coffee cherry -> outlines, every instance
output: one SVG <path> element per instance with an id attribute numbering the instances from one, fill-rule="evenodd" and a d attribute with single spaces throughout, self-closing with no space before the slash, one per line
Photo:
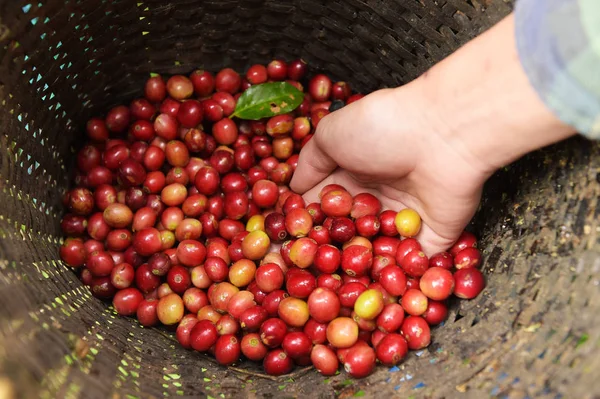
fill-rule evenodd
<path id="1" fill-rule="evenodd" d="M 99 118 L 92 118 L 87 122 L 86 127 L 86 131 L 89 138 L 94 141 L 98 142 L 102 142 L 106 141 L 109 137 L 109 133 L 108 129 L 104 120 Z"/>
<path id="2" fill-rule="evenodd" d="M 241 346 L 241 351 L 245 357 L 253 361 L 262 361 L 266 355 L 268 351 L 268 349 L 262 342 L 259 335 L 255 333 L 250 333 L 242 337 Z"/>
<path id="3" fill-rule="evenodd" d="M 92 211 L 94 207 L 94 198 L 92 194 L 88 189 L 82 188 L 77 188 L 69 191 L 68 202 L 68 207 L 73 214 L 84 216 L 89 215 Z"/>
<path id="4" fill-rule="evenodd" d="M 84 245 L 83 241 L 78 239 L 68 238 L 63 244 L 60 249 L 60 256 L 63 261 L 72 267 L 79 267 L 84 265 L 86 260 L 87 252 Z"/>
<path id="5" fill-rule="evenodd" d="M 426 312 L 421 316 L 426 320 L 428 324 L 432 326 L 440 324 L 445 321 L 448 315 L 448 307 L 442 302 L 430 300 L 428 302 L 428 306 Z"/>
<path id="6" fill-rule="evenodd" d="M 307 64 L 303 59 L 298 59 L 289 63 L 287 73 L 289 78 L 296 81 L 300 81 L 304 76 L 306 72 L 307 68 Z"/>
<path id="7" fill-rule="evenodd" d="M 412 240 L 410 239 L 406 239 L 401 242 L 400 239 L 394 237 L 380 236 L 373 240 L 373 249 L 374 255 L 389 255 L 393 256 L 397 258 L 397 251 L 401 243 L 407 240 Z M 396 258 L 396 264 L 397 260 Z"/>
<path id="8" fill-rule="evenodd" d="M 367 274 L 373 262 L 373 254 L 371 250 L 362 246 L 356 245 L 352 245 L 342 251 L 341 262 L 341 268 L 347 275 L 360 277 Z"/>
<path id="9" fill-rule="evenodd" d="M 348 317 L 338 317 L 330 322 L 327 328 L 327 339 L 331 345 L 337 348 L 348 348 L 355 344 L 358 339 L 359 328 L 356 322 L 352 319 Z"/>
<path id="10" fill-rule="evenodd" d="M 384 307 L 384 302 L 382 294 L 378 290 L 372 289 L 368 289 L 359 295 L 354 305 L 354 310 L 359 317 L 366 320 L 372 320 L 376 318 L 380 314 Z"/>
<path id="11" fill-rule="evenodd" d="M 278 347 L 282 343 L 287 331 L 287 327 L 284 321 L 278 318 L 270 318 L 263 322 L 260 328 L 259 332 L 261 340 L 266 346 L 270 348 L 274 348 Z"/>
<path id="12" fill-rule="evenodd" d="M 160 299 L 158 303 L 157 312 L 158 317 L 161 323 L 168 325 L 172 325 L 178 323 L 182 318 L 184 314 L 185 307 L 183 302 L 180 296 L 174 293 L 166 296 Z"/>
<path id="13" fill-rule="evenodd" d="M 282 343 L 282 347 L 288 356 L 295 360 L 298 360 L 310 356 L 312 348 L 312 343 L 310 339 L 304 332 L 299 331 L 297 332 L 289 332 L 285 337 Z"/>
<path id="14" fill-rule="evenodd" d="M 350 97 L 351 93 L 351 89 L 349 84 L 345 82 L 341 81 L 333 84 L 331 97 L 334 99 L 339 100 L 345 101 L 346 100 Z"/>
<path id="15" fill-rule="evenodd" d="M 391 333 L 397 331 L 401 326 L 404 319 L 404 310 L 400 304 L 394 303 L 390 303 L 385 306 L 382 311 L 377 318 L 377 327 L 382 331 L 386 333 Z"/>
<path id="16" fill-rule="evenodd" d="M 454 266 L 452 254 L 451 256 L 448 252 L 440 252 L 433 255 L 429 260 L 429 267 L 439 267 L 443 268 L 447 270 L 451 270 Z"/>
<path id="17" fill-rule="evenodd" d="M 187 77 L 180 75 L 175 75 L 168 80 L 166 85 L 168 94 L 173 98 L 180 101 L 185 99 L 191 97 L 194 91 L 194 87 L 191 81 Z"/>
<path id="18" fill-rule="evenodd" d="M 458 269 L 474 268 L 479 266 L 481 262 L 481 255 L 480 251 L 476 248 L 472 247 L 467 247 L 456 254 L 454 258 L 454 266 Z"/>
<path id="19" fill-rule="evenodd" d="M 194 93 L 199 97 L 205 97 L 211 94 L 214 90 L 215 86 L 215 82 L 214 77 L 210 72 L 202 70 L 196 70 L 191 74 L 189 78 L 193 85 Z"/>
<path id="20" fill-rule="evenodd" d="M 292 236 L 297 237 L 305 237 L 309 232 L 313 226 L 312 218 L 310 214 L 306 209 L 301 208 L 297 208 L 291 210 L 285 217 L 285 224 L 287 232 Z"/>
<path id="21" fill-rule="evenodd" d="M 308 298 L 308 309 L 311 317 L 318 322 L 323 323 L 329 322 L 338 316 L 341 305 L 338 297 L 333 290 L 325 288 L 317 288 L 312 292 Z"/>
<path id="22" fill-rule="evenodd" d="M 356 230 L 354 223 L 349 218 L 345 217 L 336 217 L 331 220 L 331 224 L 329 228 L 329 234 L 332 241 L 339 243 L 345 243 L 351 240 L 355 236 Z M 327 221 L 327 219 L 324 223 L 324 228 Z"/>
<path id="23" fill-rule="evenodd" d="M 217 312 L 211 305 L 206 305 L 199 310 L 197 316 L 198 320 L 207 320 L 211 322 L 212 324 L 217 323 L 220 318 L 222 317 L 221 313 Z M 216 327 L 215 330 L 215 334 L 218 334 L 216 330 Z"/>
<path id="24" fill-rule="evenodd" d="M 215 357 L 218 363 L 224 366 L 228 366 L 236 362 L 239 358 L 241 354 L 241 346 L 239 341 L 234 335 L 230 334 L 226 334 L 219 337 L 216 342 L 215 347 Z"/>
<path id="25" fill-rule="evenodd" d="M 341 254 L 339 250 L 335 246 L 331 245 L 320 245 L 317 250 L 313 261 L 315 266 L 320 272 L 325 273 L 332 273 L 336 272 L 341 263 Z"/>
<path id="26" fill-rule="evenodd" d="M 406 276 L 400 267 L 393 265 L 391 265 L 384 268 L 380 273 L 379 282 L 385 290 L 394 296 L 400 296 L 405 294 L 406 288 Z"/>
<path id="27" fill-rule="evenodd" d="M 246 286 L 252 282 L 254 278 L 256 271 L 256 267 L 255 263 L 248 259 L 241 259 L 233 264 L 230 268 L 228 273 L 229 281 L 237 287 L 242 287 Z"/>
<path id="28" fill-rule="evenodd" d="M 472 299 L 478 296 L 485 286 L 485 281 L 482 273 L 478 269 L 472 268 L 468 268 L 462 269 L 454 273 L 455 286 L 454 293 L 457 297 L 464 299 Z"/>
<path id="29" fill-rule="evenodd" d="M 234 294 L 227 304 L 227 311 L 232 317 L 236 319 L 240 319 L 243 314 L 249 309 L 254 307 L 256 304 L 253 292 L 247 290 L 243 290 Z"/>
<path id="30" fill-rule="evenodd" d="M 455 243 L 448 252 L 453 256 L 455 256 L 462 250 L 469 247 L 477 247 L 477 242 L 476 238 L 471 232 L 463 231 Z"/>
<path id="31" fill-rule="evenodd" d="M 321 344 L 319 344 L 314 346 L 311 352 L 310 357 L 311 361 L 315 367 L 321 374 L 325 376 L 329 376 L 333 375 L 337 372 L 339 367 L 339 363 L 336 355 L 334 351 L 328 347 Z"/>
<path id="32" fill-rule="evenodd" d="M 190 333 L 190 344 L 191 348 L 197 351 L 205 352 L 214 345 L 219 337 L 217 330 L 213 322 L 206 320 L 200 320 L 195 324 Z"/>
<path id="33" fill-rule="evenodd" d="M 341 277 L 337 274 L 321 274 L 317 279 L 317 287 L 327 288 L 335 292 L 343 285 Z"/>
<path id="34" fill-rule="evenodd" d="M 376 354 L 379 361 L 386 366 L 391 367 L 398 364 L 406 357 L 408 350 L 408 345 L 406 340 L 401 334 L 390 333 L 383 338 L 376 347 Z"/>
<path id="35" fill-rule="evenodd" d="M 269 236 L 265 232 L 260 230 L 256 230 L 251 232 L 246 236 L 242 242 L 242 251 L 245 258 L 252 260 L 259 260 L 263 258 L 269 250 L 270 242 Z"/>
<path id="36" fill-rule="evenodd" d="M 285 298 L 280 302 L 278 312 L 279 317 L 288 325 L 294 327 L 301 327 L 305 325 L 309 318 L 309 310 L 308 306 L 306 302 L 300 299 L 292 297 L 287 297 L 289 298 Z"/>
<path id="37" fill-rule="evenodd" d="M 316 255 L 318 248 L 318 244 L 313 240 L 309 238 L 303 237 L 294 242 L 290 249 L 290 259 L 294 264 L 300 268 L 307 268 L 312 265 Z"/>
<path id="38" fill-rule="evenodd" d="M 154 275 L 147 264 L 143 264 L 137 268 L 135 272 L 135 284 L 143 293 L 147 294 L 151 292 L 156 289 L 159 285 L 161 281 L 159 276 Z"/>
<path id="39" fill-rule="evenodd" d="M 274 263 L 265 263 L 260 266 L 256 271 L 255 278 L 257 284 L 262 291 L 268 292 L 272 292 L 281 288 L 283 284 L 284 280 L 284 274 L 280 266 Z"/>
<path id="40" fill-rule="evenodd" d="M 240 88 L 241 84 L 241 78 L 237 72 L 230 68 L 225 68 L 218 72 L 215 78 L 215 85 L 216 91 L 221 92 L 225 92 L 230 94 L 234 94 L 238 92 Z"/>
<path id="41" fill-rule="evenodd" d="M 215 139 L 219 144 L 226 145 L 231 145 L 237 140 L 238 136 L 238 130 L 237 126 L 234 121 L 228 118 L 224 118 L 214 124 L 212 130 L 212 134 Z"/>
<path id="42" fill-rule="evenodd" d="M 380 233 L 385 236 L 394 237 L 398 235 L 398 231 L 396 227 L 395 221 L 397 214 L 397 212 L 390 210 L 385 210 L 379 215 L 380 225 Z"/>
<path id="43" fill-rule="evenodd" d="M 437 267 L 433 267 L 428 269 L 423 275 L 420 280 L 420 289 L 428 298 L 439 301 L 445 300 L 453 293 L 454 287 L 454 279 L 451 272 L 445 269 Z"/>
<path id="44" fill-rule="evenodd" d="M 430 329 L 428 324 L 422 317 L 414 316 L 409 316 L 404 321 L 401 327 L 401 334 L 406 339 L 409 349 L 414 350 L 422 349 L 426 347 L 430 344 Z"/>
<path id="45" fill-rule="evenodd" d="M 381 204 L 379 200 L 373 195 L 369 193 L 361 193 L 356 195 L 353 199 L 352 209 L 351 207 L 350 215 L 353 219 L 357 219 L 364 216 L 375 216 L 379 214 L 381 210 Z"/>
<path id="46" fill-rule="evenodd" d="M 157 311 L 158 300 L 151 299 L 151 300 L 144 299 L 140 303 L 137 309 L 136 316 L 141 325 L 148 327 L 156 325 L 159 321 Z"/>
<path id="47" fill-rule="evenodd" d="M 182 295 L 191 285 L 191 278 L 187 268 L 180 265 L 173 265 L 167 274 L 167 280 L 168 284 L 172 291 L 180 295 Z"/>
<path id="48" fill-rule="evenodd" d="M 251 66 L 248 70 L 246 74 L 246 79 L 253 85 L 261 84 L 266 82 L 268 78 L 267 73 L 267 69 L 264 65 L 256 64 Z"/>
<path id="49" fill-rule="evenodd" d="M 421 277 L 425 273 L 428 268 L 429 263 L 428 259 L 424 253 L 420 251 L 414 250 L 406 255 L 399 264 L 402 268 L 409 276 L 416 277 Z"/>
<path id="50" fill-rule="evenodd" d="M 124 316 L 130 316 L 137 313 L 137 309 L 144 298 L 142 294 L 138 289 L 134 288 L 126 288 L 121 290 L 116 293 L 113 299 L 113 305 L 118 314 Z"/>
<path id="51" fill-rule="evenodd" d="M 130 111 L 128 107 L 120 105 L 113 108 L 109 111 L 105 119 L 106 125 L 111 132 L 119 133 L 125 131 L 129 125 L 130 121 Z"/>
<path id="52" fill-rule="evenodd" d="M 133 284 L 135 277 L 135 271 L 132 265 L 125 263 L 120 263 L 113 268 L 111 272 L 111 281 L 112 285 L 116 288 L 121 290 L 129 287 Z"/>
<path id="53" fill-rule="evenodd" d="M 266 373 L 270 375 L 277 376 L 287 374 L 293 369 L 293 363 L 291 357 L 288 356 L 283 349 L 274 349 L 267 353 L 264 359 L 263 363 L 263 367 Z"/>
<path id="54" fill-rule="evenodd" d="M 330 79 L 326 75 L 322 74 L 318 74 L 311 79 L 309 83 L 309 92 L 311 96 L 314 100 L 319 102 L 328 100 L 331 94 L 332 87 L 332 83 Z"/>
<path id="55" fill-rule="evenodd" d="M 404 309 L 408 315 L 419 316 L 426 312 L 428 301 L 427 297 L 420 291 L 416 289 L 408 289 L 402 297 L 401 304 Z"/>
<path id="56" fill-rule="evenodd" d="M 326 216 L 333 217 L 344 217 L 349 215 L 352 209 L 353 203 L 353 199 L 351 195 L 345 190 L 331 190 L 324 194 L 321 199 L 321 207 Z"/>
<path id="57" fill-rule="evenodd" d="M 354 348 L 348 352 L 349 353 L 345 356 L 344 365 L 345 371 L 351 376 L 355 378 L 364 378 L 371 374 L 375 367 L 376 361 L 376 355 L 374 350 L 367 345 Z"/>

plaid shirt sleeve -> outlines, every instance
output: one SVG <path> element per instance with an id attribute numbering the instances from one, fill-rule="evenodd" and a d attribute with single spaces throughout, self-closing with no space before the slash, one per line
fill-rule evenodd
<path id="1" fill-rule="evenodd" d="M 530 81 L 542 100 L 559 119 L 575 128 L 584 135 L 593 139 L 600 139 L 600 0 L 518 0 L 515 9 L 516 37 L 519 56 L 525 71 Z"/>

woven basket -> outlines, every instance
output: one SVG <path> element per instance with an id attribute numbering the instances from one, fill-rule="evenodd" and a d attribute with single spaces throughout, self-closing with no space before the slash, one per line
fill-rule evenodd
<path id="1" fill-rule="evenodd" d="M 256 366 L 241 364 L 238 370 L 220 367 L 210 358 L 182 349 L 165 330 L 142 328 L 135 320 L 116 316 L 108 305 L 96 299 L 59 260 L 61 193 L 68 185 L 67 172 L 87 118 L 103 113 L 110 106 L 137 97 L 149 73 L 187 73 L 198 66 L 211 70 L 230 65 L 243 72 L 248 65 L 278 57 L 289 60 L 300 56 L 316 67 L 364 92 L 405 83 L 510 12 L 512 6 L 508 0 L 209 0 L 62 0 L 0 0 L 0 398 L 63 398 L 266 397 L 364 397 L 463 398 L 587 398 L 600 397 L 600 219 L 600 145 L 578 138 L 530 155 L 494 176 L 486 187 L 484 200 L 472 227 L 482 238 L 488 288 L 475 300 L 453 304 L 447 324 L 433 331 L 433 344 L 426 350 L 411 354 L 399 368 L 380 368 L 367 379 L 350 381 L 344 373 L 326 380 L 313 370 L 298 369 L 291 377 L 263 378 Z"/>

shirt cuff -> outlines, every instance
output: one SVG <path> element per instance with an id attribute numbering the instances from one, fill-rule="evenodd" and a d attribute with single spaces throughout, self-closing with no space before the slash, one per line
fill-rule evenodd
<path id="1" fill-rule="evenodd" d="M 546 106 L 563 122 L 572 126 L 582 134 L 594 139 L 600 139 L 600 69 L 600 0 L 518 0 L 515 11 L 516 38 L 519 57 L 530 82 Z"/>

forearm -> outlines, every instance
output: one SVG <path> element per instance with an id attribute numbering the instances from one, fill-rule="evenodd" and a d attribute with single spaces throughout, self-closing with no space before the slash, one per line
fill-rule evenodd
<path id="1" fill-rule="evenodd" d="M 413 88 L 422 92 L 433 110 L 431 117 L 437 125 L 439 133 L 461 151 L 463 156 L 481 167 L 488 174 L 529 152 L 569 137 L 575 133 L 574 128 L 560 121 L 543 103 L 528 79 L 518 56 L 515 38 L 514 17 L 511 15 L 482 35 L 475 39 L 441 62 L 411 84 Z"/>

